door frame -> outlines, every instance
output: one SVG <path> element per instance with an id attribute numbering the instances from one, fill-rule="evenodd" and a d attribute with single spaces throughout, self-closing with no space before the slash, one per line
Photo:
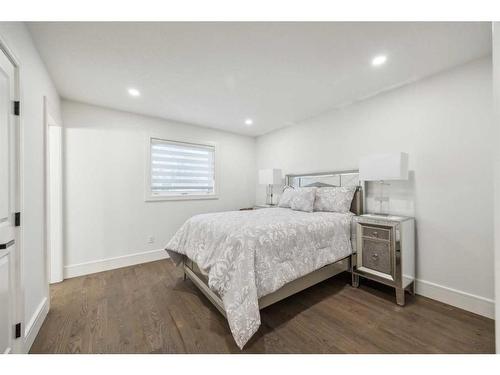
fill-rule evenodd
<path id="1" fill-rule="evenodd" d="M 63 169 L 63 160 L 62 156 L 63 148 L 63 133 L 61 124 L 55 118 L 50 103 L 46 97 L 44 97 L 44 125 L 45 171 L 44 175 L 45 183 L 45 242 L 46 246 L 45 253 L 47 277 L 48 284 L 60 282 L 64 280 L 63 227 L 63 181 L 62 177 Z M 56 167 L 51 171 L 51 164 Z"/>
<path id="2" fill-rule="evenodd" d="M 22 105 L 23 104 L 20 80 L 21 74 L 21 68 L 20 61 L 10 48 L 0 34 L 0 49 L 12 63 L 15 71 L 14 96 L 14 100 L 21 102 L 21 110 L 19 116 L 14 116 L 14 125 L 18 130 L 16 143 L 16 157 L 17 161 L 16 170 L 16 185 L 15 212 L 24 212 L 23 202 L 24 192 L 24 177 L 23 158 L 24 146 L 23 112 Z M 24 328 L 25 328 L 24 305 L 24 240 L 24 228 L 22 224 L 15 230 L 16 252 L 17 253 L 13 261 L 17 263 L 14 290 L 14 312 L 13 317 L 14 323 L 21 323 L 21 337 L 13 340 L 12 353 L 25 353 L 26 351 Z"/>

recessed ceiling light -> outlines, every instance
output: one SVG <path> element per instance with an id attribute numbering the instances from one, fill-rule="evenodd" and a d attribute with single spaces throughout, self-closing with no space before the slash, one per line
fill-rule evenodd
<path id="1" fill-rule="evenodd" d="M 137 97 L 141 95 L 139 90 L 138 90 L 134 88 L 129 88 L 128 91 L 129 95 L 135 97 Z"/>
<path id="2" fill-rule="evenodd" d="M 245 123 L 245 125 L 249 126 L 253 125 L 253 120 L 249 118 L 247 119 L 246 119 L 244 123 Z"/>
<path id="3" fill-rule="evenodd" d="M 386 63 L 387 59 L 387 56 L 385 55 L 378 55 L 373 58 L 371 63 L 372 63 L 373 66 L 380 66 Z"/>

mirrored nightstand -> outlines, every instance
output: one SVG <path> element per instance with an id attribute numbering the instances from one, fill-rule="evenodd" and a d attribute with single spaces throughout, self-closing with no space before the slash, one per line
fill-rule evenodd
<path id="1" fill-rule="evenodd" d="M 268 205 L 264 204 L 262 205 L 256 205 L 252 208 L 255 209 L 272 208 L 276 208 L 279 206 L 275 205 Z"/>
<path id="2" fill-rule="evenodd" d="M 256 206 L 246 208 L 242 208 L 238 209 L 241 211 L 252 210 L 254 210 L 266 208 L 276 208 L 279 206 L 275 205 L 254 205 Z"/>
<path id="3" fill-rule="evenodd" d="M 395 216 L 391 215 L 387 216 L 366 214 L 359 216 L 354 219 L 356 223 L 356 253 L 353 266 L 353 286 L 359 286 L 359 277 L 367 278 L 394 287 L 396 291 L 396 298 L 397 304 L 403 306 L 405 302 L 405 290 L 414 293 L 415 271 L 415 238 L 414 219 L 410 217 Z"/>

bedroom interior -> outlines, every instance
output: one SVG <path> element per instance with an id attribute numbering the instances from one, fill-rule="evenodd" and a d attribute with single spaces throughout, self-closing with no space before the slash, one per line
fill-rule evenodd
<path id="1" fill-rule="evenodd" d="M 1 157 L 0 190 L 0 352 L 25 354 L 128 353 L 240 354 L 494 354 L 499 348 L 499 309 L 495 309 L 498 277 L 498 139 L 497 102 L 500 26 L 493 22 L 0 22 Z"/>

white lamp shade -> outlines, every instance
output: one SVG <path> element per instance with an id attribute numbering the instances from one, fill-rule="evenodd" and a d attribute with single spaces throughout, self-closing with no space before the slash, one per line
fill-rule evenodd
<path id="1" fill-rule="evenodd" d="M 401 152 L 399 153 L 375 154 L 361 158 L 359 165 L 360 180 L 369 181 L 398 180 L 408 180 L 408 154 Z"/>
<path id="2" fill-rule="evenodd" d="M 262 169 L 264 170 L 259 170 L 259 184 L 266 185 L 276 185 L 281 184 L 282 177 L 282 173 L 281 169 Z"/>

